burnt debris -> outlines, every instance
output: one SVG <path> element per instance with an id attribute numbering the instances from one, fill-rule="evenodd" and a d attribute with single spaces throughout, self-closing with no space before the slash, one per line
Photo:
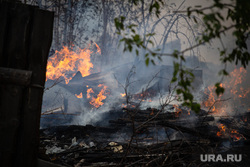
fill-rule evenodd
<path id="1" fill-rule="evenodd" d="M 90 125 L 82 126 L 71 125 L 67 126 L 60 126 L 43 129 L 41 131 L 40 153 L 39 155 L 41 159 L 66 166 L 159 166 L 196 166 L 201 164 L 209 166 L 220 165 L 224 163 L 200 162 L 200 154 L 242 154 L 243 157 L 242 162 L 238 162 L 236 165 L 243 165 L 249 163 L 249 133 L 250 127 L 248 121 L 250 116 L 248 113 L 243 115 L 232 117 L 221 117 L 218 122 L 223 123 L 228 129 L 221 135 L 218 133 L 222 131 L 215 121 L 215 117 L 207 114 L 202 110 L 198 116 L 182 107 L 178 114 L 172 111 L 173 107 L 170 106 L 167 111 L 162 111 L 152 108 L 148 108 L 144 110 L 133 109 L 129 110 L 127 109 L 112 111 L 120 114 L 118 114 L 110 120 L 105 120 L 110 123 L 105 126 L 94 126 Z M 237 131 L 240 137 L 234 136 L 233 130 Z M 227 166 L 234 166 L 236 163 L 231 163 L 227 163 Z M 131 113 L 137 113 L 131 120 Z M 150 119 L 157 114 L 159 115 L 154 119 Z"/>

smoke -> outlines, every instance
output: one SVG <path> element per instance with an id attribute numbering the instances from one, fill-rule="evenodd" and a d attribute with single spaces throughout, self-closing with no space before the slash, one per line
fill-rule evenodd
<path id="1" fill-rule="evenodd" d="M 115 29 L 113 23 L 113 18 L 119 16 L 114 14 L 116 10 L 112 8 L 112 4 L 110 4 L 110 13 L 107 14 L 108 20 L 106 32 L 103 33 L 104 22 L 103 11 L 99 1 L 95 4 L 84 6 L 86 2 L 80 2 L 75 6 L 73 28 L 72 33 L 75 38 L 71 41 L 74 45 L 83 49 L 90 45 L 93 52 L 91 55 L 91 61 L 93 64 L 93 68 L 88 76 L 82 77 L 79 72 L 70 80 L 68 84 L 60 83 L 46 91 L 44 95 L 43 106 L 43 112 L 45 112 L 63 106 L 64 113 L 78 114 L 69 120 L 66 124 L 77 124 L 82 125 L 91 124 L 95 125 L 100 124 L 106 125 L 108 121 L 111 117 L 110 110 L 120 110 L 126 105 L 126 97 L 120 96 L 126 92 L 131 104 L 140 103 L 141 109 L 152 108 L 160 108 L 165 98 L 169 96 L 174 87 L 170 82 L 172 77 L 173 71 L 172 65 L 174 58 L 164 56 L 161 61 L 155 59 L 156 66 L 151 63 L 146 67 L 144 53 L 148 53 L 144 50 L 140 50 L 140 55 L 136 56 L 135 52 L 123 52 L 123 46 L 118 47 L 120 38 L 115 33 Z M 199 25 L 191 21 L 187 24 L 186 19 L 181 18 L 177 21 L 178 17 L 167 13 L 163 13 L 164 18 L 159 25 L 156 17 L 148 21 L 148 25 L 137 30 L 142 34 L 147 32 L 156 33 L 156 37 L 153 39 L 157 46 L 150 46 L 151 50 L 158 49 L 165 53 L 171 53 L 175 50 L 182 50 L 189 47 L 194 44 L 196 39 L 202 31 Z M 216 74 L 223 68 L 221 64 L 218 64 L 218 41 L 214 41 L 209 45 L 203 46 L 200 48 L 191 50 L 190 52 L 185 54 L 186 62 L 182 64 L 194 71 L 196 78 L 193 92 L 197 102 L 201 103 L 207 98 L 203 96 L 207 87 L 221 80 L 221 77 Z M 94 92 L 92 96 L 96 97 L 101 90 L 97 85 L 102 84 L 108 87 L 104 94 L 107 97 L 102 101 L 104 104 L 96 108 L 89 103 L 90 99 L 86 99 L 87 89 L 92 88 Z M 230 98 L 227 105 L 219 106 L 221 110 L 230 111 L 229 113 L 235 112 L 235 106 L 242 106 L 242 99 L 238 101 Z M 231 35 L 223 37 L 223 40 L 227 46 L 233 46 Z M 131 11 L 131 15 L 126 16 L 131 20 L 135 21 L 133 14 L 139 18 L 142 16 L 135 11 Z M 245 77 L 242 87 L 245 89 L 249 89 L 249 78 Z M 96 54 L 96 50 L 94 42 L 101 46 L 102 54 Z M 237 67 L 228 65 L 228 71 L 232 71 Z M 49 87 L 54 83 L 48 80 L 45 87 Z M 170 105 L 180 103 L 172 98 Z M 83 98 L 78 98 L 74 95 L 82 93 Z M 244 113 L 249 105 L 244 102 Z M 190 122 L 195 122 L 195 115 Z M 99 9 L 96 13 L 95 9 L 97 5 Z M 58 49 L 54 42 L 54 50 Z M 250 74 L 248 67 L 246 76 Z M 42 121 L 41 127 L 46 123 Z M 176 3 L 176 9 L 180 4 Z M 69 115 L 63 115 L 64 119 Z M 175 28 L 167 29 L 171 26 Z M 104 38 L 104 33 L 106 33 L 106 38 Z M 119 13 L 123 15 L 124 11 Z M 53 121 L 52 124 L 59 121 Z M 73 50 L 77 47 L 72 47 Z M 225 96 L 229 95 L 226 92 Z"/>

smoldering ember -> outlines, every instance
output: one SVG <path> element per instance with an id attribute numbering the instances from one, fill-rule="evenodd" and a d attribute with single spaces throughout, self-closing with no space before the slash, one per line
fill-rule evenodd
<path id="1" fill-rule="evenodd" d="M 26 158 L 21 159 L 26 153 L 23 149 L 30 144 L 34 146 L 33 152 L 28 150 L 27 157 L 32 153 L 39 160 L 35 164 L 42 167 L 121 166 L 188 166 L 192 167 L 201 166 L 249 166 L 250 160 L 250 68 L 241 64 L 229 63 L 222 64 L 223 55 L 230 53 L 235 45 L 235 39 L 232 32 L 225 32 L 219 39 L 215 38 L 208 43 L 200 41 L 208 31 L 205 22 L 201 16 L 193 12 L 190 18 L 187 12 L 190 7 L 194 8 L 201 5 L 206 11 L 214 3 L 210 2 L 197 2 L 193 0 L 164 1 L 156 0 L 134 1 L 90 0 L 80 1 L 76 0 L 60 1 L 43 0 L 12 2 L 0 1 L 0 23 L 4 23 L 3 31 L 0 35 L 4 40 L 0 44 L 0 57 L 6 65 L 0 64 L 0 95 L 1 102 L 0 109 L 7 111 L 11 114 L 2 114 L 1 121 L 6 123 L 0 124 L 1 136 L 6 136 L 1 141 L 0 166 L 19 166 L 26 166 Z M 232 25 L 231 20 L 220 20 L 224 26 Z M 16 24 L 23 26 L 19 31 L 12 27 Z M 249 54 L 250 41 L 248 37 L 246 49 Z M 38 51 L 41 58 L 32 58 Z M 13 133 L 7 130 L 8 125 L 13 129 Z M 222 94 L 218 93 L 218 88 L 223 88 Z M 5 33 L 18 35 L 11 35 L 9 40 Z M 192 100 L 192 105 L 189 105 L 187 98 Z M 198 111 L 192 106 L 201 106 Z M 222 13 L 226 15 L 227 9 L 223 9 Z M 36 114 L 30 115 L 31 111 L 36 111 Z M 23 56 L 18 57 L 21 49 Z M 2 58 L 5 54 L 11 58 Z M 12 136 L 10 141 L 7 136 Z M 160 16 L 156 13 L 160 10 Z M 16 21 L 15 17 L 22 21 Z M 38 154 L 36 149 L 39 145 Z M 13 9 L 14 14 L 10 14 Z M 24 43 L 21 47 L 19 43 Z M 22 150 L 14 153 L 18 149 Z"/>

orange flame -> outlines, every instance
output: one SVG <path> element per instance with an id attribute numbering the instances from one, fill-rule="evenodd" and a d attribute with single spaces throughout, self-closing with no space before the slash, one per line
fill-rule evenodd
<path id="1" fill-rule="evenodd" d="M 203 102 L 203 105 L 208 108 L 211 107 L 211 111 L 214 112 L 216 112 L 217 111 L 214 105 L 215 101 L 216 101 L 215 99 L 214 86 L 209 86 L 205 91 L 204 93 L 207 95 L 208 95 L 208 99 L 207 100 Z"/>
<path id="2" fill-rule="evenodd" d="M 229 97 L 233 97 L 234 102 L 235 101 L 240 99 L 238 98 L 246 98 L 248 94 L 249 92 L 250 94 L 250 88 L 248 89 L 247 90 L 242 87 L 241 86 L 241 85 L 245 78 L 246 74 L 247 71 L 242 67 L 238 69 L 234 69 L 230 74 L 229 80 L 226 81 L 219 86 L 226 88 L 224 89 L 229 90 L 231 91 L 229 91 L 224 93 L 225 95 Z M 220 95 L 218 98 L 215 92 L 215 87 L 213 86 L 209 86 L 205 91 L 204 93 L 208 96 L 207 100 L 202 103 L 202 105 L 206 108 L 210 109 L 210 111 L 214 114 L 218 115 L 222 115 L 225 114 L 228 109 L 227 104 L 225 101 L 222 105 L 222 103 L 216 103 L 216 100 L 221 100 L 223 96 Z"/>
<path id="3" fill-rule="evenodd" d="M 221 124 L 220 125 L 219 123 L 218 128 L 221 130 L 217 132 L 217 136 L 221 137 L 222 136 L 227 136 L 225 135 L 229 136 L 230 134 L 230 136 L 233 140 L 234 141 L 238 141 L 242 139 L 246 140 L 247 139 L 243 136 L 245 135 L 240 134 L 237 130 L 233 129 L 232 130 L 228 130 L 225 125 Z"/>
<path id="4" fill-rule="evenodd" d="M 75 94 L 76 97 L 79 98 L 83 98 L 83 96 L 81 92 L 79 95 Z"/>
<path id="5" fill-rule="evenodd" d="M 246 98 L 246 97 L 249 93 L 250 92 L 250 88 L 246 90 L 244 90 L 241 86 L 240 91 L 243 93 L 238 96 L 240 98 Z"/>
<path id="6" fill-rule="evenodd" d="M 233 140 L 234 141 L 238 141 L 242 139 L 246 140 L 246 138 L 236 130 L 232 129 L 234 130 L 232 130 L 230 135 Z"/>
<path id="7" fill-rule="evenodd" d="M 247 122 L 247 117 L 243 117 L 242 121 L 245 122 Z"/>
<path id="8" fill-rule="evenodd" d="M 49 79 L 54 80 L 63 77 L 67 85 L 69 82 L 76 73 L 78 71 L 80 72 L 83 77 L 89 75 L 90 73 L 90 69 L 93 68 L 93 64 L 91 63 L 91 59 L 90 57 L 92 52 L 88 49 L 77 49 L 77 51 L 71 51 L 68 47 L 64 46 L 62 50 L 58 51 L 56 51 L 54 55 L 48 59 L 46 76 L 46 80 Z"/>
<path id="9" fill-rule="evenodd" d="M 126 104 L 122 104 L 121 107 L 123 108 L 127 108 L 127 105 Z"/>
<path id="10" fill-rule="evenodd" d="M 222 124 L 219 124 L 218 128 L 220 129 L 219 133 L 218 131 L 216 135 L 220 137 L 220 136 L 224 136 L 226 132 L 226 126 Z"/>
<path id="11" fill-rule="evenodd" d="M 178 105 L 173 105 L 173 106 L 175 110 L 174 110 L 176 118 L 177 117 L 179 117 L 179 113 L 180 114 L 182 110 L 180 109 Z"/>
<path id="12" fill-rule="evenodd" d="M 88 99 L 92 97 L 91 96 L 90 93 L 94 93 L 93 89 L 92 88 L 88 88 L 90 89 L 87 89 L 87 97 Z"/>
<path id="13" fill-rule="evenodd" d="M 97 108 L 104 104 L 102 101 L 106 99 L 106 97 L 107 96 L 103 95 L 107 93 L 105 92 L 107 88 L 108 87 L 102 84 L 99 84 L 98 87 L 103 87 L 103 88 L 99 93 L 96 98 L 92 96 L 92 98 L 90 102 L 89 103 L 95 107 Z M 92 93 L 95 93 L 93 92 L 89 91 Z"/>
<path id="14" fill-rule="evenodd" d="M 101 50 L 99 46 L 94 42 L 94 43 L 97 48 L 97 53 L 101 54 Z"/>
<path id="15" fill-rule="evenodd" d="M 121 96 L 124 97 L 127 95 L 124 93 L 120 93 Z"/>

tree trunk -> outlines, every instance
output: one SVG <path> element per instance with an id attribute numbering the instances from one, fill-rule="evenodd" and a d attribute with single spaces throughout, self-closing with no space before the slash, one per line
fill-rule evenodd
<path id="1" fill-rule="evenodd" d="M 102 57 L 103 61 L 101 61 L 106 63 L 104 64 L 108 64 L 109 60 L 109 58 L 106 52 L 106 47 L 107 45 L 106 46 L 107 39 L 106 41 L 107 29 L 107 18 L 108 20 L 107 16 L 108 18 L 107 13 L 106 4 L 104 4 L 109 2 L 107 0 L 105 3 L 105 0 L 102 0 L 103 16 L 103 30 L 101 45 Z"/>
<path id="2" fill-rule="evenodd" d="M 67 12 L 65 13 L 64 24 L 64 45 L 69 45 L 68 36 L 68 24 L 71 13 L 71 0 L 68 0 Z"/>

